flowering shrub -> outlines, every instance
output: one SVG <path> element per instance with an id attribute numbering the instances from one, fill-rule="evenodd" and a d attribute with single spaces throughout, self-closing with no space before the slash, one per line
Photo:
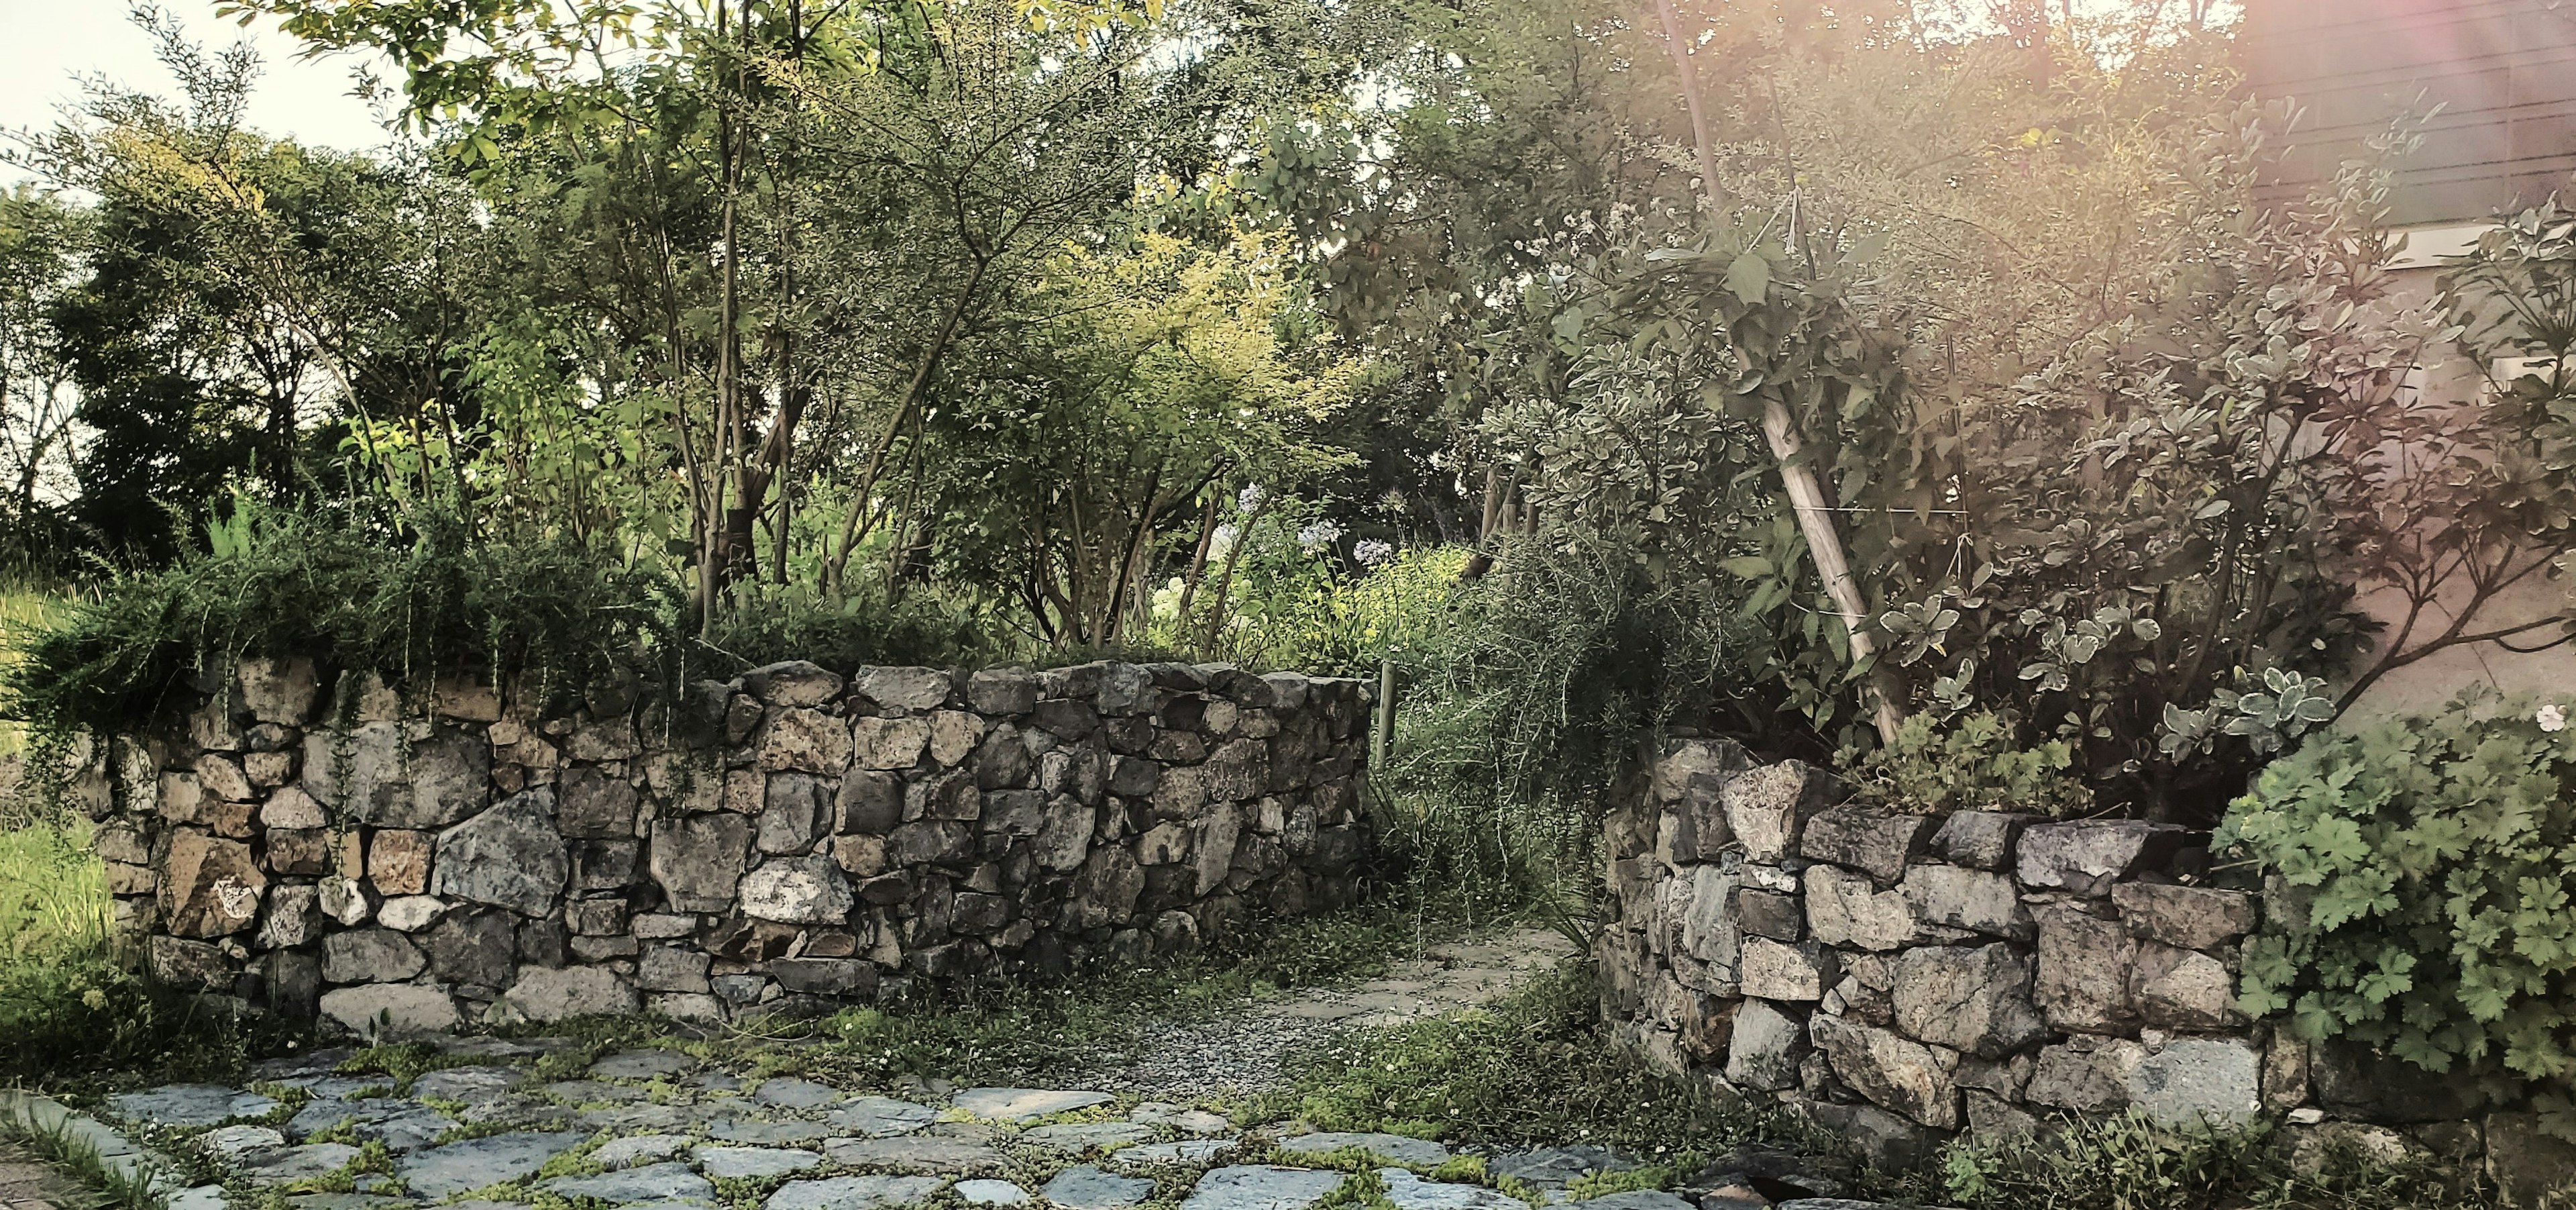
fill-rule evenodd
<path id="1" fill-rule="evenodd" d="M 2576 1073 L 2576 810 L 2576 737 L 2567 734 L 2564 705 L 2466 694 L 2432 716 L 2404 718 L 2315 738 L 2266 769 L 2225 818 L 2214 844 L 2257 862 L 2274 879 L 2264 931 L 2244 948 L 2240 1006 L 2250 1014 L 2287 1013 L 2296 1032 L 2312 1040 L 2341 1036 L 2383 1047 L 2428 1070 L 2497 1066 L 2528 1079 L 2563 1079 Z"/>

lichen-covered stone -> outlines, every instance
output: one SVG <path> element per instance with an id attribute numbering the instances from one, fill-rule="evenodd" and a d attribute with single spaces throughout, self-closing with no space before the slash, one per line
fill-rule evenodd
<path id="1" fill-rule="evenodd" d="M 1747 937 L 1742 942 L 1740 987 L 1744 996 L 1786 1002 L 1811 1002 L 1819 1000 L 1839 974 L 1837 955 L 1813 941 L 1793 944 L 1757 937 Z"/>
<path id="2" fill-rule="evenodd" d="M 2035 934 L 2035 924 L 2019 897 L 2018 889 L 2009 875 L 1928 862 L 1909 867 L 1902 885 L 1904 898 L 1918 917 L 1927 924 L 1967 930 L 1987 935 L 2028 942 Z"/>
<path id="3" fill-rule="evenodd" d="M 2098 820 L 2030 826 L 2022 835 L 2017 850 L 2016 876 L 2025 887 L 2042 890 L 2062 890 L 2087 897 L 2108 894 L 2114 884 L 2136 870 L 2150 867 L 2169 858 L 2180 846 L 2184 833 L 2180 828 L 2134 820 Z"/>
<path id="4" fill-rule="evenodd" d="M 675 909 L 690 912 L 719 912 L 731 909 L 748 862 L 753 830 L 751 822 L 733 813 L 655 820 L 647 867 Z"/>
<path id="5" fill-rule="evenodd" d="M 438 835 L 431 890 L 442 897 L 504 907 L 523 916 L 542 916 L 552 911 L 569 878 L 570 862 L 562 836 L 554 826 L 554 796 L 551 787 L 538 787 L 517 795 Z"/>
<path id="6" fill-rule="evenodd" d="M 1896 1028 L 1917 1040 L 1990 1059 L 2005 1056 L 2047 1036 L 2046 1023 L 2028 995 L 2032 976 L 2029 962 L 2009 945 L 1998 943 L 1975 948 L 1926 947 L 1909 950 L 1896 957 L 1891 995 Z"/>
<path id="7" fill-rule="evenodd" d="M 491 746 L 480 736 L 445 728 L 406 745 L 397 722 L 374 722 L 357 725 L 344 735 L 319 729 L 306 734 L 300 785 L 318 802 L 356 821 L 376 826 L 421 829 L 445 827 L 481 810 L 490 799 Z"/>
<path id="8" fill-rule="evenodd" d="M 2131 935 L 2184 949 L 2208 951 L 2252 932 L 2260 921 L 2254 897 L 2244 892 L 2212 888 L 2138 882 L 2116 884 L 2111 891 L 2113 904 Z"/>
<path id="9" fill-rule="evenodd" d="M 1863 871 L 1882 884 L 1893 884 L 1904 876 L 1907 865 L 1925 850 L 1932 822 L 1924 816 L 1886 813 L 1859 808 L 1839 808 L 1817 814 L 1808 821 L 1801 835 L 1800 853 L 1807 858 Z"/>
<path id="10" fill-rule="evenodd" d="M 810 708 L 774 708 L 769 712 L 758 747 L 759 766 L 770 771 L 792 770 L 836 776 L 852 765 L 853 735 L 845 720 Z"/>
<path id="11" fill-rule="evenodd" d="M 2130 971 L 2136 960 L 2137 944 L 2118 923 L 2062 907 L 2040 913 L 2036 997 L 2051 1026 L 2071 1032 L 2117 1032 L 2134 1024 L 2136 1015 L 2129 996 Z"/>
<path id="12" fill-rule="evenodd" d="M 2037 817 L 2018 813 L 1989 811 L 1958 811 L 1944 820 L 1930 842 L 1931 852 L 1943 862 L 1980 870 L 2005 871 L 2012 868 L 2015 844 L 2021 831 Z"/>
<path id="13" fill-rule="evenodd" d="M 1721 803 L 1732 835 L 1752 862 L 1775 863 L 1798 852 L 1799 841 L 1810 819 L 1841 796 L 1841 787 L 1824 771 L 1799 762 L 1785 761 L 1745 771 L 1726 780 L 1721 791 Z"/>
<path id="14" fill-rule="evenodd" d="M 738 894 L 743 913 L 758 919 L 807 924 L 834 923 L 847 918 L 854 904 L 849 885 L 837 865 L 828 856 L 774 857 L 743 877 Z"/>
<path id="15" fill-rule="evenodd" d="M 1961 1123 L 1959 1092 L 1933 1050 L 1888 1030 L 1854 1024 L 1838 1017 L 1819 1015 L 1810 1021 L 1811 1037 L 1830 1064 L 1835 1075 L 1869 1100 L 1918 1124 L 1938 1130 L 1956 1130 Z"/>
<path id="16" fill-rule="evenodd" d="M 1762 1091 L 1776 1091 L 1797 1085 L 1800 1063 L 1807 1050 L 1807 1028 L 1805 1018 L 1764 1000 L 1746 999 L 1735 1014 L 1725 1072 L 1726 1078 L 1737 1087 Z"/>
<path id="17" fill-rule="evenodd" d="M 269 880 L 253 859 L 249 846 L 239 841 L 216 837 L 195 829 L 181 828 L 173 832 L 159 887 L 159 905 L 164 926 L 171 935 L 188 938 L 213 938 L 248 931 L 256 920 Z"/>

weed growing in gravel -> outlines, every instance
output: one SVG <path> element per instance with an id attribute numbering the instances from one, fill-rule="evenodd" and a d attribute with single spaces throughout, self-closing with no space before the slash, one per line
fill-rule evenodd
<path id="1" fill-rule="evenodd" d="M 2387 1163 L 2345 1146 L 2326 1148 L 2303 1163 L 2288 1138 L 2265 1121 L 2241 1129 L 2178 1133 L 2158 1128 L 2133 1114 L 2099 1120 L 2067 1123 L 2052 1138 L 1999 1143 L 1960 1142 L 1945 1150 L 1938 1174 L 1919 1181 L 1912 1196 L 1976 1210 L 2276 1210 L 2478 1210 L 2498 1204 L 2493 1191 L 2478 1173 L 2425 1162 Z"/>
<path id="2" fill-rule="evenodd" d="M 1715 1153 L 1748 1141 L 1804 1139 L 1795 1123 L 1657 1070 L 1609 1043 L 1598 1016 L 1595 986 L 1587 966 L 1569 962 L 1487 1011 L 1350 1035 L 1309 1060 L 1286 1090 L 1257 1098 L 1236 1114 L 1237 1122 L 1301 1118 L 1319 1129 L 1441 1134 L 1474 1142 L 1594 1143 L 1618 1147 L 1651 1161 L 1670 1163 L 1685 1152 Z"/>

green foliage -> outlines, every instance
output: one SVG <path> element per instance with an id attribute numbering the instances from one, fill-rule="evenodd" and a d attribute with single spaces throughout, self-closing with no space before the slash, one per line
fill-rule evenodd
<path id="1" fill-rule="evenodd" d="M 2569 882 L 2576 841 L 2576 753 L 2560 707 L 2472 692 L 2432 716 L 2396 719 L 2317 737 L 2265 769 L 2250 793 L 2234 803 L 2212 844 L 2254 862 L 2274 880 L 2263 931 L 2245 945 L 2239 1004 L 2253 1016 L 2285 1013 L 2306 1039 L 2345 1037 L 2383 1049 L 2431 1071 L 2502 1069 L 2527 1079 L 2563 1081 L 2576 1072 L 2576 913 Z"/>
<path id="2" fill-rule="evenodd" d="M 2073 768 L 2072 749 L 2061 739 L 2026 748 L 2017 747 L 2019 730 L 1996 712 L 1982 711 L 1939 725 L 1929 713 L 1913 715 L 1900 727 L 1894 743 L 1864 752 L 1847 747 L 1838 759 L 1846 779 L 1862 800 L 1918 813 L 1945 813 L 1958 810 L 2016 810 L 2058 815 L 2086 812 L 2093 802 L 2090 786 Z"/>
<path id="3" fill-rule="evenodd" d="M 1536 981 L 1493 1009 L 1346 1036 L 1313 1055 L 1288 1089 L 1250 1111 L 1265 1118 L 1296 1117 L 1324 1130 L 1389 1130 L 1419 1122 L 1438 1123 L 1452 1136 L 1470 1142 L 1596 1143 L 1645 1157 L 1675 1158 L 1688 1151 L 1714 1154 L 1750 1140 L 1796 1138 L 1795 1127 L 1701 1084 L 1654 1070 L 1632 1053 L 1609 1045 L 1597 1009 L 1597 989 L 1587 968 L 1571 962 Z"/>
<path id="4" fill-rule="evenodd" d="M 2199 1210 L 2220 1206 L 2241 1210 L 2457 1210 L 2496 1205 L 2477 1172 L 2451 1170 L 2425 1160 L 2388 1164 L 2345 1145 L 2306 1156 L 2293 1153 L 2292 1140 L 2264 1121 L 2241 1128 L 2176 1133 L 2158 1128 L 2133 1114 L 2065 1122 L 2045 1138 L 1952 1143 L 1941 1156 L 1938 1191 L 1924 1190 L 1926 1197 L 1973 1210 Z"/>

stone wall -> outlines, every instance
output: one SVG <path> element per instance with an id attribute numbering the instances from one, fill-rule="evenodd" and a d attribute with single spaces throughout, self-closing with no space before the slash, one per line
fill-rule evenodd
<path id="1" fill-rule="evenodd" d="M 1665 1065 L 1758 1100 L 1779 1100 L 1891 1163 L 1919 1161 L 1953 1133 L 2024 1134 L 2061 1115 L 2137 1110 L 2169 1126 L 2281 1116 L 2310 1148 L 2338 1139 L 2386 1155 L 2420 1151 L 2483 1164 L 2524 1200 L 2576 1175 L 2576 1149 L 2540 1134 L 2533 1115 L 2474 1082 L 2444 1078 L 2352 1046 L 2310 1047 L 2238 1011 L 2233 998 L 2239 943 L 2260 924 L 2261 894 L 2213 884 L 2206 834 L 2136 821 L 2059 822 L 1994 811 L 1923 817 L 1848 807 L 1831 776 L 1795 761 L 1762 766 L 1725 740 L 1668 741 L 1635 797 L 1607 819 L 1604 845 L 1616 915 L 1597 940 L 1605 1014 L 1626 1041 Z"/>
<path id="2" fill-rule="evenodd" d="M 915 979 L 988 974 L 1058 975 L 1088 961 L 1142 962 L 1228 936 L 1254 915 L 1283 916 L 1350 901 L 1364 848 L 1362 747 L 1369 697 L 1360 682 L 1210 666 L 1098 664 L 1048 671 L 867 667 L 848 680 L 809 663 L 783 663 L 666 696 L 632 682 L 595 688 L 559 717 L 490 687 L 446 682 L 407 699 L 371 677 L 319 678 L 311 662 L 254 660 L 200 679 L 194 703 L 155 733 L 112 741 L 74 793 L 94 814 L 119 917 L 161 977 L 364 1031 L 639 1009 L 709 1021 L 890 994 Z"/>

